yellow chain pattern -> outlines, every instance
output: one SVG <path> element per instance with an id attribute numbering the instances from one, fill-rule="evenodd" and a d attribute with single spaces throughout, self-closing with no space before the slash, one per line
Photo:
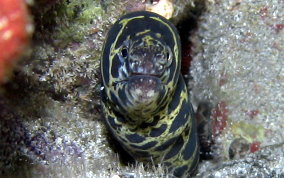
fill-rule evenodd
<path id="1" fill-rule="evenodd" d="M 101 63 L 101 67 L 103 83 L 102 85 L 103 109 L 107 125 L 113 135 L 122 146 L 134 159 L 144 162 L 153 162 L 156 164 L 163 163 L 173 175 L 178 177 L 191 175 L 197 167 L 199 156 L 199 148 L 197 139 L 196 126 L 192 107 L 190 103 L 187 89 L 183 79 L 180 73 L 181 57 L 180 40 L 177 31 L 173 25 L 164 18 L 154 13 L 142 11 L 128 14 L 120 18 L 109 31 L 104 47 Z M 169 58 L 166 63 L 161 65 L 163 70 L 161 74 L 153 76 L 151 72 L 146 73 L 142 70 L 139 74 L 134 74 L 133 69 L 130 68 L 137 63 L 131 63 L 131 59 L 135 59 L 135 54 L 142 56 L 158 55 Z M 148 101 L 147 105 L 143 103 L 139 105 L 139 100 L 133 96 L 135 94 Z M 156 57 L 153 64 L 158 66 L 157 62 L 165 62 Z M 148 85 L 149 81 L 155 84 Z M 140 49 L 145 51 L 138 53 Z M 152 54 L 146 54 L 148 50 Z M 154 74 L 159 74 L 155 70 Z M 152 99 L 156 97 L 160 99 Z"/>

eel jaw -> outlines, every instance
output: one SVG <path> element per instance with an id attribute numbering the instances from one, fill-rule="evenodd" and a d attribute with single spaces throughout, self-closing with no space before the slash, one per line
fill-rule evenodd
<path id="1" fill-rule="evenodd" d="M 134 111 L 135 110 L 141 107 L 147 107 L 147 105 L 153 104 L 157 101 L 159 97 L 163 87 L 162 86 L 160 78 L 154 76 L 146 75 L 135 75 L 130 78 L 128 82 L 128 88 L 127 92 L 128 92 L 131 98 L 133 106 Z M 139 107 L 137 108 L 134 107 Z"/>

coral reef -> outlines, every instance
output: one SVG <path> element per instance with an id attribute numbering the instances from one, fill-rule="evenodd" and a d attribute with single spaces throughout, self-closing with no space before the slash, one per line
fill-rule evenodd
<path id="1" fill-rule="evenodd" d="M 283 134 L 284 99 L 283 92 L 284 85 L 283 61 L 284 41 L 283 18 L 283 2 L 278 0 L 266 1 L 236 0 L 214 0 L 206 1 L 207 11 L 202 14 L 205 1 L 192 0 L 170 1 L 153 1 L 100 0 L 93 1 L 59 0 L 45 1 L 35 1 L 31 9 L 35 29 L 31 44 L 31 55 L 20 61 L 10 80 L 1 87 L 0 100 L 0 160 L 1 176 L 46 177 L 147 177 L 169 176 L 163 168 L 138 164 L 123 166 L 109 143 L 100 110 L 100 82 L 99 59 L 106 33 L 119 16 L 128 12 L 156 6 L 165 2 L 169 2 L 173 8 L 171 20 L 182 30 L 181 39 L 185 41 L 187 58 L 193 57 L 187 82 L 192 93 L 192 100 L 196 108 L 203 102 L 209 102 L 214 109 L 211 117 L 215 124 L 214 131 L 216 138 L 213 153 L 215 159 L 201 162 L 197 177 L 251 176 L 264 177 L 280 177 L 284 175 Z M 195 31 L 187 32 L 193 24 L 187 22 L 189 16 L 197 21 Z M 0 17 L 0 29 L 1 35 L 4 21 Z M 5 57 L 5 61 L 14 61 L 13 57 Z M 24 27 L 15 23 L 14 28 Z M 0 69 L 3 62 L 0 57 Z M 188 69 L 184 68 L 184 74 Z"/>
<path id="2" fill-rule="evenodd" d="M 0 113 L 0 124 L 1 136 L 0 145 L 1 149 L 0 156 L 1 166 L 1 176 L 17 177 L 18 174 L 27 177 L 98 177 L 144 175 L 156 176 L 165 174 L 162 167 L 154 167 L 140 164 L 129 166 L 121 165 L 116 154 L 110 147 L 100 111 L 100 80 L 99 61 L 105 36 L 109 28 L 121 15 L 134 10 L 144 10 L 146 5 L 150 5 L 154 2 L 128 1 L 123 0 L 117 1 L 106 0 L 102 1 L 95 1 L 55 0 L 53 1 L 35 1 L 31 8 L 34 24 L 34 33 L 31 44 L 31 54 L 23 59 L 13 74 L 10 81 L 3 85 L 3 91 L 0 95 L 1 106 Z M 189 2 L 184 1 L 183 4 L 172 4 L 175 8 Z"/>

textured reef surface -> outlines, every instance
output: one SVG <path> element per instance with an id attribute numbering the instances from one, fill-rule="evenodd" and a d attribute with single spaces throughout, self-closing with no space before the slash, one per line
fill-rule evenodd
<path id="1" fill-rule="evenodd" d="M 147 10 L 160 13 L 171 20 L 181 32 L 185 60 L 193 59 L 189 68 L 188 62 L 183 62 L 183 73 L 187 79 L 195 111 L 201 103 L 207 103 L 211 109 L 210 118 L 213 126 L 212 136 L 215 142 L 211 146 L 212 159 L 201 161 L 196 177 L 238 177 L 242 176 L 261 177 L 284 177 L 284 136 L 283 132 L 284 122 L 284 14 L 284 3 L 280 0 L 264 1 L 243 0 L 212 0 L 208 1 L 190 0 L 173 1 L 169 0 L 145 1 L 135 0 L 131 1 L 93 0 L 80 1 L 72 0 L 39 0 L 25 5 L 30 13 L 20 17 L 21 26 L 9 26 L 13 29 L 25 28 L 20 30 L 19 39 L 24 34 L 24 49 L 20 45 L 22 53 L 17 54 L 18 46 L 12 48 L 11 57 L 5 57 L 5 61 L 19 59 L 13 73 L 10 66 L 1 67 L 2 51 L 8 50 L 8 46 L 0 45 L 0 76 L 3 69 L 10 71 L 9 77 L 4 78 L 0 88 L 0 176 L 19 177 L 156 177 L 167 175 L 162 167 L 153 167 L 149 165 L 135 164 L 127 166 L 120 164 L 119 158 L 109 141 L 101 113 L 100 102 L 100 80 L 99 62 L 104 40 L 110 26 L 122 15 L 130 11 Z M 0 17 L 0 37 L 5 23 Z M 29 48 L 26 47 L 28 38 L 33 30 Z M 195 28 L 189 27 L 192 21 Z M 20 8 L 22 13 L 27 13 Z"/>

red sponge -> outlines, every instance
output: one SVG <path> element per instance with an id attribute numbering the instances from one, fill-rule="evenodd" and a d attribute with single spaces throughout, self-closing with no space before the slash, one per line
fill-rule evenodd
<path id="1" fill-rule="evenodd" d="M 0 3 L 0 84 L 4 82 L 7 78 L 7 76 L 11 70 L 16 59 L 22 54 L 23 50 L 27 44 L 28 40 L 28 14 L 25 2 L 24 0 L 1 0 Z"/>

